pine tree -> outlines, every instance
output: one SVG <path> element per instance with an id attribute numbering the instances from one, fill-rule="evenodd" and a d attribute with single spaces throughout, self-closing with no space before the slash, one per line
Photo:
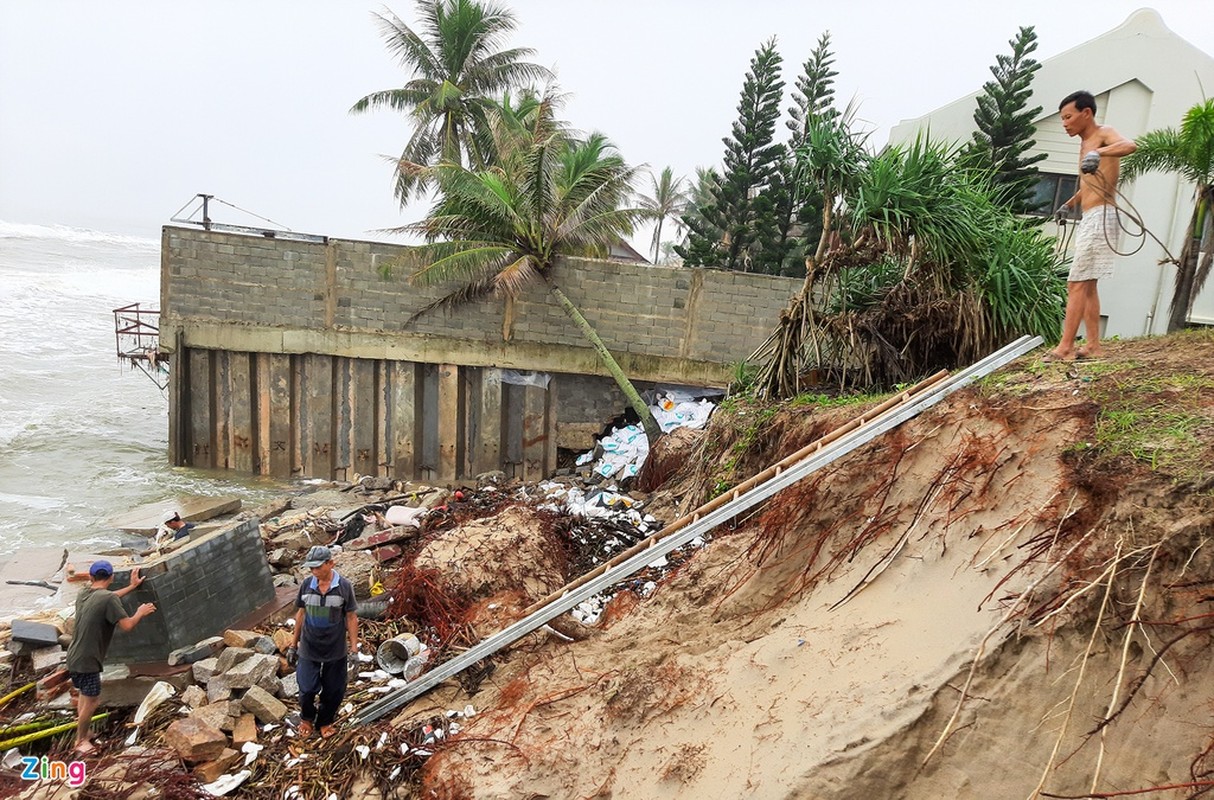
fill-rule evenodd
<path id="1" fill-rule="evenodd" d="M 822 34 L 795 83 L 787 126 L 790 132 L 789 150 L 794 153 L 805 144 L 809 122 L 815 118 L 833 119 L 841 114 L 834 106 L 834 79 L 838 74 L 834 69 L 834 55 L 830 48 L 830 34 L 828 30 Z M 805 274 L 805 257 L 813 249 L 819 237 L 821 226 L 822 203 L 820 195 L 815 192 L 806 193 L 803 187 L 796 187 L 792 173 L 792 158 L 786 160 L 782 168 L 788 195 L 785 207 L 788 216 L 780 224 L 788 233 L 780 274 L 801 277 Z"/>
<path id="2" fill-rule="evenodd" d="M 754 267 L 756 231 L 756 201 L 770 182 L 784 152 L 783 146 L 773 141 L 784 85 L 780 77 L 781 60 L 774 37 L 756 51 L 745 79 L 738 108 L 738 118 L 733 124 L 730 137 L 723 139 L 726 146 L 723 171 L 717 183 L 711 187 L 711 201 L 683 218 L 689 230 L 687 244 L 675 250 L 689 264 L 751 271 Z"/>
<path id="3" fill-rule="evenodd" d="M 1032 193 L 1037 181 L 1038 171 L 1034 165 L 1045 158 L 1045 154 L 1025 156 L 1036 144 L 1033 138 L 1034 120 L 1043 110 L 1040 106 L 1025 110 L 1032 94 L 1031 83 L 1041 64 L 1029 56 L 1037 49 L 1037 38 L 1032 26 L 1020 28 L 1018 35 L 1008 42 L 1012 49 L 1010 55 L 996 55 L 996 64 L 989 68 L 995 80 L 986 82 L 978 99 L 974 118 L 977 128 L 967 154 L 974 164 L 992 169 L 999 202 L 1016 213 L 1026 213 L 1034 210 L 1031 204 Z"/>

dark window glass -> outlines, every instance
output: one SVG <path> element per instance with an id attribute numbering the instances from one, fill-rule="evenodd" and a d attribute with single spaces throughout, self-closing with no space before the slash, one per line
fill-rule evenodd
<path id="1" fill-rule="evenodd" d="M 1048 216 L 1064 202 L 1069 199 L 1075 194 L 1077 187 L 1077 175 L 1064 175 L 1044 172 L 1039 174 L 1038 182 L 1035 187 L 1031 201 L 1032 214 L 1043 216 Z"/>

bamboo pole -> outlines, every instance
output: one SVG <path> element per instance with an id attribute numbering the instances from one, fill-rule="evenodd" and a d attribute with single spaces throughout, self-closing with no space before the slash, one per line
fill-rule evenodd
<path id="1" fill-rule="evenodd" d="M 2 707 L 17 697 L 35 687 L 38 684 L 35 682 L 31 682 L 15 690 L 0 698 L 0 707 Z"/>
<path id="2" fill-rule="evenodd" d="M 949 372 L 942 370 L 894 396 L 782 459 L 778 462 L 690 512 L 654 534 L 551 593 L 525 610 L 523 616 L 527 616 L 597 577 L 613 567 L 631 558 L 725 504 L 732 501 L 843 436 L 857 430 L 885 412 L 906 402 L 947 377 Z"/>
<path id="3" fill-rule="evenodd" d="M 60 733 L 76 729 L 77 721 L 73 720 L 63 724 L 0 742 L 0 750 L 25 744 Z M 91 722 L 94 723 L 109 716 L 109 711 L 92 717 Z"/>

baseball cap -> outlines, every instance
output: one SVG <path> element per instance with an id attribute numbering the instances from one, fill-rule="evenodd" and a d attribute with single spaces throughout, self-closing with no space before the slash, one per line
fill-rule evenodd
<path id="1" fill-rule="evenodd" d="M 89 572 L 90 576 L 94 578 L 106 578 L 112 576 L 114 572 L 112 564 L 106 560 L 99 560 L 92 563 Z"/>
<path id="2" fill-rule="evenodd" d="M 321 545 L 317 545 L 310 548 L 303 564 L 305 568 L 319 567 L 326 562 L 332 559 L 332 555 L 331 551 L 328 547 Z"/>

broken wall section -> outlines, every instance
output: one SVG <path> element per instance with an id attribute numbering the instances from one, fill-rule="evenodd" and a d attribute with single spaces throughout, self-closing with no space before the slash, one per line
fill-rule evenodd
<path id="1" fill-rule="evenodd" d="M 153 561 L 141 566 L 142 585 L 122 599 L 129 613 L 145 602 L 156 603 L 157 612 L 146 618 L 131 632 L 114 634 L 106 663 L 164 662 L 172 650 L 188 646 L 221 632 L 274 598 L 275 592 L 260 533 L 259 520 L 251 519 L 230 528 L 206 534 Z M 129 584 L 129 572 L 116 572 L 112 589 L 117 590 Z"/>

